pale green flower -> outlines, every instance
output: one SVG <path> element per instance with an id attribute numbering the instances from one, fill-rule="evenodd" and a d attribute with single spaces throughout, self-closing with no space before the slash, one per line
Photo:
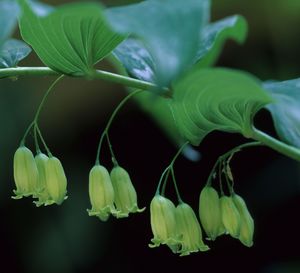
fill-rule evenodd
<path id="1" fill-rule="evenodd" d="M 199 201 L 199 215 L 201 223 L 209 239 L 213 240 L 217 239 L 215 238 L 223 233 L 224 233 L 224 228 L 222 222 L 221 214 L 220 201 L 218 193 L 213 187 L 209 186 L 205 186 L 202 190 L 200 194 Z"/>
<path id="2" fill-rule="evenodd" d="M 145 210 L 145 208 L 141 209 L 138 208 L 136 191 L 132 183 L 129 175 L 127 171 L 119 166 L 115 166 L 112 170 L 110 174 L 111 180 L 113 187 L 115 195 L 114 202 L 115 203 L 117 212 L 113 214 L 118 218 L 128 217 L 129 213 L 141 212 Z"/>
<path id="3" fill-rule="evenodd" d="M 226 230 L 232 237 L 237 238 L 238 238 L 240 234 L 241 224 L 241 218 L 238 210 L 233 201 L 232 197 L 226 196 L 222 196 L 220 199 L 221 212 L 222 216 L 222 221 L 224 226 Z"/>
<path id="4" fill-rule="evenodd" d="M 24 146 L 18 148 L 14 155 L 14 179 L 16 187 L 16 190 L 13 191 L 15 196 L 11 197 L 15 199 L 19 199 L 24 196 L 26 197 L 31 195 L 35 195 L 38 187 L 38 182 L 39 176 L 37 166 L 32 153 L 29 149 Z"/>
<path id="5" fill-rule="evenodd" d="M 67 190 L 67 181 L 63 167 L 59 159 L 55 157 L 51 156 L 46 162 L 46 189 L 49 195 L 49 200 L 47 203 L 47 205 L 54 203 L 61 205 L 60 204 L 68 197 L 66 196 Z"/>
<path id="6" fill-rule="evenodd" d="M 149 244 L 150 247 L 157 247 L 161 244 L 165 244 L 169 246 L 173 252 L 177 252 L 181 242 L 180 237 L 178 233 L 176 219 L 175 211 L 175 207 L 172 201 L 162 196 L 157 194 L 152 200 L 150 206 L 151 222 L 151 226 L 154 237 L 151 240 L 152 244 Z"/>
<path id="7" fill-rule="evenodd" d="M 102 221 L 106 221 L 111 213 L 115 213 L 116 211 L 114 205 L 114 198 L 115 196 L 109 173 L 105 167 L 100 165 L 95 165 L 91 170 L 89 176 L 89 194 L 90 200 L 92 207 L 88 212 L 89 216 L 95 216 L 99 217 Z"/>
<path id="8" fill-rule="evenodd" d="M 189 205 L 185 203 L 180 203 L 176 208 L 176 213 L 175 211 L 177 225 L 177 229 L 178 233 L 181 237 L 181 246 L 178 252 L 181 256 L 188 255 L 193 252 L 204 251 L 209 250 L 209 246 L 205 245 L 202 239 L 202 233 L 200 225 L 195 214 L 193 210 Z"/>
<path id="9" fill-rule="evenodd" d="M 241 222 L 240 233 L 238 238 L 245 246 L 250 247 L 253 245 L 254 223 L 254 221 L 249 212 L 245 202 L 242 197 L 236 194 L 233 194 L 232 198 L 235 205 L 239 212 L 241 218 Z"/>

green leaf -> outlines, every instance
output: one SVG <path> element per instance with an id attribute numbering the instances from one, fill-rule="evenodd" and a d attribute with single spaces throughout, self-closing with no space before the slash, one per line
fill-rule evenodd
<path id="1" fill-rule="evenodd" d="M 195 61 L 197 64 L 197 66 L 204 67 L 210 66 L 214 64 L 220 54 L 224 44 L 227 39 L 232 39 L 241 44 L 245 41 L 247 34 L 248 28 L 246 20 L 242 16 L 234 15 L 236 16 L 231 16 L 207 25 L 202 32 L 202 38 Z"/>
<path id="2" fill-rule="evenodd" d="M 275 102 L 266 106 L 266 107 L 271 113 L 275 126 L 275 128 L 280 138 L 284 141 L 295 146 L 296 147 L 300 148 L 300 78 L 298 79 L 291 80 L 280 82 L 267 82 L 263 84 L 264 89 L 274 98 Z"/>
<path id="3" fill-rule="evenodd" d="M 142 43 L 135 39 L 129 38 L 122 43 L 112 52 L 115 56 L 122 64 L 126 70 L 129 75 L 135 78 L 146 81 L 151 82 L 156 82 L 156 76 L 154 70 L 154 65 L 153 60 L 148 50 L 144 47 Z"/>
<path id="4" fill-rule="evenodd" d="M 214 130 L 219 130 L 227 132 L 238 132 L 247 137 L 251 136 L 252 130 L 252 120 L 256 112 L 265 105 L 271 102 L 271 98 L 260 86 L 256 79 L 245 73 L 231 70 L 218 68 L 219 69 L 200 69 L 189 72 L 186 76 L 173 85 L 173 99 L 171 105 L 175 121 L 183 137 L 188 140 L 194 145 L 198 145 L 207 134 Z"/>
<path id="5" fill-rule="evenodd" d="M 34 13 L 26 0 L 19 0 L 23 13 L 19 23 L 22 36 L 25 41 L 31 45 L 40 58 L 46 65 L 55 70 L 66 74 L 79 75 L 92 73 L 92 66 L 108 55 L 124 38 L 118 35 L 111 30 L 105 19 L 101 5 L 94 3 L 80 3 L 68 4 L 60 7 L 51 12 L 46 16 L 39 16 Z"/>
<path id="6" fill-rule="evenodd" d="M 15 67 L 18 63 L 20 61 L 26 57 L 31 52 L 31 48 L 23 42 L 18 40 L 12 39 L 5 41 L 4 43 L 0 48 L 0 68 L 4 68 Z"/>
<path id="7" fill-rule="evenodd" d="M 198 50 L 201 30 L 208 20 L 210 1 L 206 0 L 163 0 L 149 0 L 136 4 L 114 8 L 107 10 L 107 15 L 112 25 L 118 33 L 127 34 L 131 34 L 136 37 L 140 38 L 151 55 L 155 64 L 155 72 L 157 83 L 162 86 L 167 86 L 191 66 Z"/>
<path id="8" fill-rule="evenodd" d="M 0 45 L 8 38 L 10 37 L 17 23 L 17 17 L 19 13 L 19 7 L 17 3 L 15 1 L 11 0 L 0 0 Z"/>
<path id="9" fill-rule="evenodd" d="M 202 35 L 200 43 L 197 50 L 197 54 L 193 62 L 198 64 L 197 66 L 202 67 L 211 66 L 216 60 L 221 52 L 223 45 L 227 39 L 232 39 L 240 43 L 241 43 L 245 40 L 247 32 L 247 23 L 242 16 L 234 15 L 235 16 L 228 17 L 213 23 L 206 25 L 203 30 L 197 35 Z M 129 75 L 139 79 L 151 82 L 156 82 L 155 66 L 154 61 L 149 52 L 142 43 L 136 39 L 130 38 L 120 44 L 113 52 L 126 69 Z"/>

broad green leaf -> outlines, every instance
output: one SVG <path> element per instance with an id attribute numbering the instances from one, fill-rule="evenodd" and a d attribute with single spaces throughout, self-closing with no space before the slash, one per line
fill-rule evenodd
<path id="1" fill-rule="evenodd" d="M 247 35 L 248 28 L 246 20 L 242 16 L 234 15 L 236 16 L 231 16 L 207 25 L 202 32 L 202 37 L 201 42 L 199 46 L 197 56 L 195 60 L 198 66 L 204 67 L 213 65 L 217 59 L 220 54 L 224 44 L 227 39 L 232 39 L 239 43 L 243 43 Z"/>
<path id="2" fill-rule="evenodd" d="M 17 23 L 17 17 L 19 13 L 19 7 L 17 3 L 15 1 L 11 0 L 0 0 L 0 45 L 7 39 L 10 37 Z"/>
<path id="3" fill-rule="evenodd" d="M 284 141 L 295 146 L 296 147 L 300 148 L 300 78 L 298 79 L 291 80 L 280 82 L 267 82 L 263 84 L 264 89 L 274 98 L 275 102 L 266 106 L 266 107 L 271 113 L 275 126 L 275 128 L 280 138 Z"/>
<path id="4" fill-rule="evenodd" d="M 140 39 L 148 50 L 152 57 L 155 65 L 155 72 L 157 83 L 162 86 L 169 86 L 170 82 L 179 76 L 191 66 L 197 53 L 200 38 L 199 34 L 208 20 L 210 0 L 163 0 L 149 0 L 136 4 L 114 8 L 107 10 L 107 15 L 110 22 L 117 32 L 124 34 L 130 34 Z"/>
<path id="5" fill-rule="evenodd" d="M 124 38 L 118 35 L 111 30 L 104 17 L 101 5 L 94 3 L 77 3 L 64 5 L 56 9 L 45 16 L 39 16 L 34 13 L 26 0 L 19 0 L 23 13 L 20 19 L 20 28 L 22 37 L 27 43 L 31 45 L 40 58 L 46 65 L 55 70 L 66 74 L 79 75 L 92 73 L 92 66 L 108 55 Z"/>
<path id="6" fill-rule="evenodd" d="M 31 52 L 31 48 L 23 42 L 18 40 L 13 39 L 9 39 L 1 46 L 0 47 L 0 68 L 5 68 L 14 67 Z"/>
<path id="7" fill-rule="evenodd" d="M 227 132 L 238 132 L 249 138 L 252 132 L 252 120 L 256 112 L 264 106 L 272 101 L 268 94 L 261 88 L 257 80 L 242 72 L 219 68 L 217 69 L 200 69 L 189 72 L 189 73 L 173 85 L 173 99 L 171 103 L 171 107 L 175 121 L 183 137 L 188 140 L 194 145 L 198 145 L 207 134 L 214 130 L 219 130 Z"/>
<path id="8" fill-rule="evenodd" d="M 235 14 L 234 16 L 229 17 L 207 25 L 204 28 L 198 35 L 200 35 L 201 40 L 198 46 L 197 54 L 192 63 L 197 63 L 197 66 L 203 67 L 212 65 L 216 60 L 220 53 L 224 43 L 228 39 L 232 39 L 241 44 L 245 40 L 247 32 L 247 24 L 244 18 Z M 132 38 L 129 38 L 120 44 L 113 52 L 126 69 L 129 75 L 139 79 L 151 82 L 156 82 L 155 66 L 154 61 L 149 52 L 143 44 L 142 42 Z"/>

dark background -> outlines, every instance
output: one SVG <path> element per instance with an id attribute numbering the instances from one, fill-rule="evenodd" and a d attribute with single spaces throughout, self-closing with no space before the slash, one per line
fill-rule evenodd
<path id="1" fill-rule="evenodd" d="M 250 249 L 228 236 L 224 236 L 209 244 L 211 248 L 210 252 L 192 254 L 186 257 L 178 257 L 163 246 L 153 250 L 147 246 L 152 236 L 148 208 L 144 213 L 132 215 L 126 219 L 117 220 L 113 218 L 104 223 L 93 217 L 88 217 L 86 209 L 90 207 L 88 196 L 88 173 L 94 162 L 98 140 L 111 113 L 126 92 L 122 86 L 100 81 L 89 81 L 77 79 L 65 79 L 51 95 L 42 113 L 40 126 L 54 155 L 60 158 L 64 165 L 68 180 L 68 199 L 63 205 L 35 208 L 30 199 L 14 200 L 10 198 L 13 189 L 12 164 L 13 155 L 24 132 L 31 121 L 42 97 L 53 78 L 42 78 L 26 77 L 17 81 L 0 80 L 0 196 L 1 222 L 0 228 L 1 256 L 0 272 L 41 273 L 80 273 L 105 272 L 109 273 L 192 272 L 223 272 L 300 273 L 300 226 L 299 222 L 300 194 L 300 171 L 299 164 L 266 148 L 252 148 L 241 153 L 233 160 L 232 166 L 236 184 L 236 191 L 244 197 L 255 220 L 255 230 L 254 246 Z M 300 77 L 300 0 L 265 0 L 261 1 L 217 0 L 213 2 L 212 21 L 234 14 L 243 14 L 249 22 L 249 36 L 243 47 L 231 42 L 227 43 L 218 65 L 246 70 L 263 79 L 277 79 L 282 80 Z M 151 119 L 142 112 L 134 102 L 130 102 L 121 112 L 113 124 L 110 134 L 118 160 L 129 172 L 138 193 L 139 205 L 148 207 L 153 196 L 160 174 L 177 151 Z M 176 173 L 183 198 L 197 210 L 199 194 L 217 157 L 245 140 L 239 135 L 214 132 L 205 139 L 198 149 L 202 154 L 201 162 L 193 163 L 181 157 L 176 164 Z M 270 116 L 263 110 L 256 118 L 256 126 L 275 136 Z M 22 65 L 41 65 L 33 53 Z M 103 150 L 102 158 L 107 167 L 111 167 L 108 150 Z M 126 1 L 104 1 L 108 5 L 122 4 Z M 104 62 L 99 67 L 114 71 L 108 63 Z M 46 1 L 54 5 L 68 1 Z M 170 188 L 170 197 L 174 194 Z"/>

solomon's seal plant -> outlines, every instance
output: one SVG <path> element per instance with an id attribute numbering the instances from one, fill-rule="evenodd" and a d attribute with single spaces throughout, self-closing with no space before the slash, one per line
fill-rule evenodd
<path id="1" fill-rule="evenodd" d="M 236 15 L 214 22 L 210 22 L 210 0 L 149 0 L 127 6 L 107 8 L 100 4 L 86 1 L 53 7 L 29 0 L 0 0 L 0 16 L 10 16 L 10 20 L 1 22 L 0 37 L 0 78 L 18 79 L 23 76 L 53 76 L 57 77 L 47 90 L 38 108 L 15 153 L 13 165 L 15 182 L 14 199 L 33 196 L 36 206 L 61 205 L 67 197 L 67 179 L 60 159 L 53 156 L 39 126 L 41 112 L 49 96 L 59 82 L 65 77 L 79 77 L 91 80 L 103 80 L 122 84 L 128 88 L 128 93 L 112 114 L 100 138 L 96 154 L 96 160 L 89 174 L 89 194 L 91 206 L 88 215 L 97 217 L 106 222 L 111 214 L 117 218 L 128 217 L 130 213 L 143 212 L 138 206 L 138 195 L 128 173 L 134 174 L 134 166 L 127 170 L 120 166 L 108 134 L 109 130 L 116 115 L 130 98 L 135 99 L 142 107 L 162 128 L 179 150 L 161 175 L 152 200 L 149 205 L 153 238 L 149 246 L 167 245 L 173 252 L 183 256 L 194 252 L 210 250 L 204 238 L 214 241 L 219 236 L 228 234 L 249 248 L 253 245 L 254 221 L 243 198 L 235 193 L 233 176 L 230 163 L 234 155 L 245 148 L 264 145 L 295 160 L 300 162 L 299 99 L 300 79 L 278 82 L 263 82 L 247 72 L 213 67 L 225 41 L 230 38 L 239 43 L 243 43 L 247 35 L 247 21 L 241 16 Z M 189 160 L 195 160 L 197 155 L 190 145 L 198 146 L 207 135 L 214 130 L 242 134 L 249 141 L 220 156 L 214 166 L 200 193 L 198 215 L 194 214 L 194 209 L 181 198 L 174 167 L 175 162 L 182 152 Z M 253 121 L 256 114 L 262 108 L 270 110 L 279 139 L 274 138 L 256 128 Z M 35 52 L 45 67 L 19 67 L 18 62 L 25 58 L 31 51 Z M 95 69 L 95 64 L 105 58 L 111 61 L 119 74 Z M 113 167 L 110 173 L 101 160 L 102 146 L 107 143 Z M 178 199 L 176 205 L 166 194 L 166 184 L 172 181 Z M 17 21 L 23 41 L 10 38 Z M 35 146 L 30 149 L 27 141 L 32 136 Z"/>

